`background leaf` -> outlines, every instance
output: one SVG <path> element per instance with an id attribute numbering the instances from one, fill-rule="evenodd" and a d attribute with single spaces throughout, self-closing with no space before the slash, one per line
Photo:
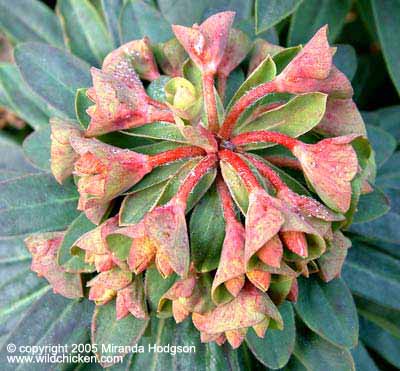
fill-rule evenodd
<path id="1" fill-rule="evenodd" d="M 256 0 L 255 3 L 256 25 L 256 32 L 259 33 L 267 30 L 275 25 L 283 19 L 295 11 L 298 6 L 300 5 L 303 0 L 271 0 L 267 1 L 263 0 Z"/>
<path id="2" fill-rule="evenodd" d="M 328 34 L 330 42 L 334 42 L 339 34 L 344 24 L 346 16 L 352 5 L 352 0 L 304 0 L 293 15 L 290 26 L 288 38 L 288 45 L 293 45 L 304 44 L 311 39 L 318 29 L 326 24 L 330 25 Z"/>
<path id="3" fill-rule="evenodd" d="M 262 364 L 273 369 L 280 368 L 286 365 L 292 353 L 294 348 L 296 332 L 294 318 L 294 314 L 292 306 L 289 302 L 286 302 L 279 307 L 279 310 L 282 316 L 284 323 L 284 327 L 282 331 L 276 330 L 267 330 L 265 337 L 263 339 L 256 336 L 254 332 L 250 330 L 247 335 L 246 342 L 251 351 Z"/>
<path id="4" fill-rule="evenodd" d="M 392 257 L 377 250 L 367 245 L 353 241 L 353 247 L 349 249 L 347 258 L 342 273 L 343 278 L 351 290 L 356 294 L 384 306 L 394 309 L 399 310 L 400 306 L 397 296 L 400 289 L 400 271 L 398 261 Z"/>
<path id="5" fill-rule="evenodd" d="M 63 41 L 61 27 L 58 19 L 55 15 L 43 2 L 36 0 L 20 0 L 15 2 L 11 2 L 7 0 L 0 0 L 0 28 L 14 43 L 30 41 L 35 41 L 48 43 L 59 47 L 63 47 Z"/>
<path id="6" fill-rule="evenodd" d="M 372 4 L 373 12 L 377 28 L 379 38 L 383 51 L 388 70 L 394 84 L 399 94 L 400 94 L 400 72 L 398 68 L 398 61 L 400 53 L 400 41 L 397 36 L 400 31 L 400 2 L 393 0 L 371 0 Z"/>
<path id="7" fill-rule="evenodd" d="M 36 43 L 25 43 L 19 45 L 15 48 L 14 55 L 18 66 L 24 79 L 33 91 L 43 98 L 49 105 L 60 111 L 68 117 L 74 119 L 75 115 L 74 105 L 76 89 L 92 85 L 89 71 L 89 67 L 86 63 L 64 51 L 44 44 Z"/>
<path id="8" fill-rule="evenodd" d="M 50 171 L 50 148 L 51 144 L 50 137 L 50 127 L 49 125 L 36 131 L 27 136 L 23 143 L 23 148 L 25 156 L 33 163 L 36 167 L 45 171 Z"/>
<path id="9" fill-rule="evenodd" d="M 122 41 L 123 43 L 148 36 L 153 44 L 166 41 L 173 37 L 170 24 L 166 21 L 160 12 L 152 6 L 140 0 L 129 0 L 123 8 L 120 18 L 120 25 Z"/>
<path id="10" fill-rule="evenodd" d="M 113 48 L 112 40 L 106 28 L 104 23 L 99 14 L 89 0 L 59 0 L 57 3 L 57 10 L 62 23 L 66 43 L 72 53 L 87 61 L 90 65 L 100 67 L 104 58 Z"/>
<path id="11" fill-rule="evenodd" d="M 350 292 L 343 281 L 340 279 L 336 279 L 328 283 L 324 283 L 314 275 L 306 279 L 299 279 L 299 297 L 297 303 L 294 305 L 297 313 L 309 328 L 325 339 L 341 347 L 352 348 L 357 344 L 358 336 L 358 321 L 357 314 L 354 302 Z"/>
<path id="12" fill-rule="evenodd" d="M 64 230 L 69 224 L 78 214 L 76 209 L 78 196 L 75 185 L 71 181 L 67 181 L 62 187 L 55 181 L 52 175 L 39 173 L 41 174 L 31 174 L 8 180 L 0 183 L 0 236 L 9 236 L 37 232 Z"/>
<path id="13" fill-rule="evenodd" d="M 137 319 L 131 315 L 117 321 L 116 316 L 115 300 L 101 306 L 97 306 L 94 313 L 92 321 L 92 334 L 91 336 L 92 344 L 98 344 L 98 352 L 95 353 L 99 356 L 106 356 L 106 357 L 119 355 L 120 356 L 125 354 L 122 352 L 115 351 L 116 348 L 108 350 L 108 345 L 117 346 L 132 346 L 138 342 L 143 334 L 148 324 L 149 320 L 141 320 Z M 102 366 L 108 366 L 113 363 L 103 363 Z"/>
<path id="14" fill-rule="evenodd" d="M 15 366 L 7 362 L 6 357 L 8 353 L 5 348 L 5 344 L 12 343 L 16 345 L 17 349 L 21 346 L 29 346 L 62 345 L 66 344 L 71 348 L 71 344 L 85 344 L 89 339 L 90 315 L 93 304 L 87 300 L 80 301 L 67 299 L 59 295 L 55 295 L 49 290 L 28 310 L 23 318 L 6 339 L 4 344 L 0 351 L 0 361 L 5 369 L 14 370 Z M 17 350 L 16 355 L 24 355 Z M 27 369 L 33 369 L 31 364 Z"/>

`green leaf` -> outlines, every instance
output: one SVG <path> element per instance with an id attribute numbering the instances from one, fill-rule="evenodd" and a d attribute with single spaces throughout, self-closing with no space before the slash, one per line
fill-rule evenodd
<path id="1" fill-rule="evenodd" d="M 367 300 L 360 296 L 354 296 L 354 297 L 357 308 L 358 313 L 367 319 L 391 334 L 396 337 L 400 338 L 400 311 L 395 311 L 389 308 L 382 306 L 371 301 Z"/>
<path id="2" fill-rule="evenodd" d="M 101 306 L 96 306 L 93 317 L 92 328 L 92 334 L 91 336 L 92 344 L 98 344 L 98 350 L 94 353 L 99 357 L 123 356 L 127 352 L 122 352 L 117 347 L 124 346 L 132 346 L 138 343 L 144 332 L 150 320 L 141 320 L 137 319 L 131 315 L 129 315 L 119 320 L 116 319 L 116 307 L 115 300 Z M 109 366 L 113 364 L 110 361 L 101 363 L 103 367 Z"/>
<path id="3" fill-rule="evenodd" d="M 349 231 L 356 234 L 369 241 L 374 242 L 382 242 L 391 243 L 395 244 L 400 245 L 400 230 L 398 227 L 400 224 L 400 215 L 396 213 L 390 211 L 381 217 L 370 222 L 354 224 L 350 227 Z"/>
<path id="4" fill-rule="evenodd" d="M 34 232 L 55 231 L 65 229 L 69 224 L 78 214 L 76 210 L 78 195 L 75 185 L 70 181 L 66 182 L 64 186 L 60 186 L 50 174 L 31 174 L 6 181 L 0 183 L 0 236 L 9 236 Z"/>
<path id="5" fill-rule="evenodd" d="M 50 147 L 51 143 L 50 136 L 50 126 L 46 126 L 32 133 L 24 140 L 23 145 L 23 150 L 26 157 L 37 167 L 45 171 L 50 171 Z"/>
<path id="6" fill-rule="evenodd" d="M 234 133 L 264 130 L 269 130 L 282 133 L 293 137 L 297 137 L 308 132 L 318 124 L 324 115 L 326 103 L 327 95 L 320 93 L 309 93 L 296 96 L 285 104 L 262 114 L 253 121 L 236 129 Z M 260 148 L 259 142 L 257 147 Z"/>
<path id="7" fill-rule="evenodd" d="M 26 353 L 19 351 L 20 347 L 27 346 L 57 346 L 66 344 L 70 352 L 71 344 L 85 344 L 89 339 L 90 320 L 93 304 L 89 301 L 85 299 L 83 301 L 67 299 L 59 295 L 54 295 L 51 291 L 47 291 L 44 295 L 31 306 L 22 319 L 6 339 L 3 346 L 0 350 L 0 361 L 3 365 L 7 364 L 7 355 L 6 344 L 11 343 L 15 344 L 17 349 L 14 355 L 26 355 Z M 32 364 L 25 369 L 33 369 Z"/>
<path id="8" fill-rule="evenodd" d="M 383 191 L 376 187 L 375 187 L 373 192 L 360 196 L 359 202 L 357 206 L 357 210 L 354 216 L 353 223 L 362 223 L 371 221 L 376 219 L 382 216 L 387 213 L 390 209 L 389 201 L 383 192 Z"/>
<path id="9" fill-rule="evenodd" d="M 60 17 L 62 24 L 66 43 L 71 52 L 86 61 L 91 65 L 100 67 L 104 58 L 113 48 L 113 44 L 110 36 L 99 14 L 89 0 L 59 0 L 57 3 L 57 11 Z"/>
<path id="10" fill-rule="evenodd" d="M 67 230 L 58 253 L 58 263 L 67 271 L 73 273 L 88 272 L 92 272 L 95 270 L 93 265 L 85 263 L 83 260 L 84 255 L 83 251 L 81 257 L 76 251 L 74 255 L 72 252 L 73 244 L 83 235 L 96 227 L 90 220 L 88 220 L 85 214 L 81 213 L 70 225 Z"/>
<path id="11" fill-rule="evenodd" d="M 75 102 L 75 109 L 76 117 L 81 126 L 84 131 L 88 127 L 91 119 L 89 115 L 88 115 L 86 111 L 89 107 L 93 105 L 93 102 L 88 98 L 86 94 L 87 92 L 87 88 L 81 88 L 76 91 Z"/>
<path id="12" fill-rule="evenodd" d="M 239 88 L 229 103 L 227 110 L 228 111 L 239 98 L 245 94 L 250 90 L 255 87 L 261 84 L 269 81 L 273 79 L 276 75 L 276 68 L 275 64 L 272 59 L 268 57 L 257 67 L 243 83 Z"/>
<path id="13" fill-rule="evenodd" d="M 312 331 L 303 328 L 298 330 L 296 334 L 296 340 L 294 354 L 307 370 L 318 371 L 325 371 L 329 370 L 342 371 L 355 371 L 354 363 L 350 352 L 346 349 L 336 347 L 331 343 L 325 340 Z"/>
<path id="14" fill-rule="evenodd" d="M 46 280 L 37 277 L 36 273 L 32 272 L 30 268 L 31 260 L 31 256 L 24 243 L 25 236 L 16 236 L 8 238 L 0 238 L 0 277 L 2 298 L 0 301 L 0 336 L 5 336 L 16 326 L 30 306 L 50 289 Z M 0 346 L 2 345 L 2 340 L 0 337 Z"/>
<path id="15" fill-rule="evenodd" d="M 390 363 L 397 368 L 400 368 L 400 339 L 395 337 L 389 333 L 385 331 L 378 326 L 373 323 L 368 321 L 362 316 L 360 316 L 360 337 L 365 345 L 374 350 Z"/>
<path id="16" fill-rule="evenodd" d="M 139 345 L 143 347 L 143 352 L 129 355 L 123 365 L 124 369 L 137 370 L 144 369 L 149 371 L 162 370 L 218 370 L 238 370 L 239 368 L 235 352 L 227 348 L 219 346 L 215 344 L 205 344 L 201 343 L 198 331 L 195 329 L 190 320 L 187 320 L 179 324 L 175 324 L 173 319 L 159 319 L 152 317 L 149 335 L 145 334 L 141 339 Z M 150 347 L 158 346 L 160 350 L 168 346 L 180 346 L 186 346 L 186 352 L 178 353 L 178 349 L 175 355 L 171 352 L 158 352 L 154 354 Z"/>
<path id="17" fill-rule="evenodd" d="M 158 202 L 159 206 L 160 205 L 166 204 L 177 192 L 180 186 L 184 181 L 187 176 L 194 167 L 199 163 L 200 159 L 195 158 L 186 162 L 181 168 L 178 173 L 174 177 L 170 179 L 161 197 Z M 216 176 L 216 168 L 207 172 L 196 185 L 191 192 L 188 198 L 187 202 L 186 213 L 188 213 L 199 201 L 207 191 L 213 183 Z"/>
<path id="18" fill-rule="evenodd" d="M 183 160 L 175 161 L 171 163 L 157 167 L 150 173 L 146 175 L 143 179 L 132 188 L 129 192 L 137 192 L 144 189 L 148 188 L 161 183 L 172 178 L 179 170 L 188 160 L 184 158 Z"/>
<path id="19" fill-rule="evenodd" d="M 219 1 L 209 0 L 196 1 L 194 0 L 158 0 L 158 5 L 162 13 L 169 23 L 182 25 L 191 26 L 195 23 L 200 23 L 206 18 L 216 13 L 227 10 L 236 12 L 235 21 L 237 22 L 241 20 L 249 18 L 251 16 L 252 8 L 252 1 L 246 0 L 217 0 Z M 186 11 L 190 8 L 190 12 Z"/>
<path id="20" fill-rule="evenodd" d="M 173 124 L 164 122 L 154 122 L 156 123 L 147 124 L 140 127 L 134 128 L 124 132 L 127 136 L 128 135 L 154 139 L 158 139 L 188 144 L 187 140 L 183 136 L 177 126 Z"/>
<path id="21" fill-rule="evenodd" d="M 377 175 L 376 184 L 382 187 L 400 188 L 400 152 L 396 152 L 379 170 Z"/>
<path id="22" fill-rule="evenodd" d="M 289 302 L 286 302 L 279 307 L 284 323 L 284 327 L 282 331 L 272 329 L 267 331 L 264 339 L 257 337 L 253 331 L 249 331 L 246 338 L 246 343 L 255 357 L 265 366 L 273 369 L 277 369 L 286 365 L 294 349 L 296 331 L 292 306 Z"/>
<path id="23" fill-rule="evenodd" d="M 358 321 L 356 308 L 350 292 L 345 283 L 340 279 L 336 279 L 328 283 L 324 283 L 314 275 L 309 278 L 299 280 L 299 297 L 295 307 L 297 313 L 310 329 L 325 339 L 340 347 L 351 348 L 357 344 L 358 336 Z"/>
<path id="24" fill-rule="evenodd" d="M 346 75 L 349 80 L 352 80 L 356 72 L 358 63 L 357 56 L 355 49 L 350 45 L 344 44 L 336 45 L 337 49 L 333 57 L 333 62 L 336 67 Z"/>
<path id="25" fill-rule="evenodd" d="M 245 186 L 240 177 L 230 164 L 222 161 L 221 160 L 220 165 L 221 171 L 225 182 L 229 189 L 232 197 L 237 205 L 245 216 L 248 206 L 249 198 L 248 200 L 249 195 L 247 190 Z"/>
<path id="26" fill-rule="evenodd" d="M 146 295 L 149 305 L 150 311 L 155 313 L 157 312 L 158 304 L 160 299 L 173 284 L 177 278 L 176 274 L 173 274 L 164 279 L 159 273 L 154 265 L 147 269 L 145 275 L 145 291 Z"/>
<path id="27" fill-rule="evenodd" d="M 260 33 L 272 27 L 288 16 L 296 10 L 298 6 L 302 3 L 302 0 L 271 0 L 267 1 L 261 0 L 256 0 L 255 4 L 256 24 L 256 32 Z"/>
<path id="28" fill-rule="evenodd" d="M 293 15 L 290 26 L 288 38 L 288 44 L 293 45 L 304 44 L 311 39 L 318 29 L 326 24 L 329 24 L 329 34 L 328 34 L 330 42 L 333 42 L 338 36 L 345 23 L 345 18 L 352 5 L 352 0 L 304 0 Z"/>
<path id="29" fill-rule="evenodd" d="M 399 116 L 400 112 L 400 105 L 394 105 L 396 106 L 385 107 L 373 112 L 378 115 L 378 125 L 391 134 L 396 137 L 397 140 L 400 141 L 400 120 Z"/>
<path id="30" fill-rule="evenodd" d="M 283 70 L 289 63 L 299 52 L 302 48 L 301 46 L 295 46 L 293 47 L 287 48 L 278 53 L 273 56 L 273 61 L 275 62 L 276 68 L 277 69 L 276 74 L 280 74 Z"/>
<path id="31" fill-rule="evenodd" d="M 17 46 L 14 51 L 14 57 L 24 79 L 33 91 L 43 98 L 50 106 L 60 111 L 70 118 L 75 118 L 75 111 L 74 106 L 76 89 L 91 86 L 91 80 L 89 70 L 89 66 L 81 60 L 62 50 L 44 44 L 36 43 L 25 43 Z"/>
<path id="32" fill-rule="evenodd" d="M 356 370 L 369 371 L 379 371 L 373 360 L 368 353 L 363 344 L 360 340 L 358 346 L 352 349 L 351 351 L 354 361 L 356 368 Z"/>
<path id="33" fill-rule="evenodd" d="M 389 73 L 398 92 L 400 95 L 400 72 L 398 68 L 398 62 L 400 50 L 400 39 L 397 37 L 400 32 L 400 2 L 393 0 L 371 0 L 375 21 L 377 27 L 379 39 L 383 50 L 383 54 L 386 62 Z"/>
<path id="34" fill-rule="evenodd" d="M 0 0 L 0 29 L 10 38 L 13 43 L 32 41 L 43 42 L 54 45 L 59 47 L 63 47 L 63 41 L 61 27 L 59 21 L 52 10 L 47 7 L 43 2 L 36 0 L 20 0 L 16 2 L 11 2 L 8 0 Z"/>
<path id="35" fill-rule="evenodd" d="M 369 140 L 375 152 L 375 157 L 376 163 L 378 167 L 382 166 L 392 155 L 396 149 L 397 144 L 396 139 L 392 135 L 381 128 L 369 125 L 366 125 Z"/>
<path id="36" fill-rule="evenodd" d="M 49 118 L 52 112 L 50 111 L 45 102 L 34 93 L 32 91 L 23 80 L 17 67 L 14 65 L 6 63 L 0 63 L 0 86 L 6 98 L 10 110 L 14 112 L 35 129 L 48 125 Z"/>
<path id="37" fill-rule="evenodd" d="M 17 173 L 33 173 L 37 171 L 27 160 L 24 156 L 21 146 L 16 143 L 12 140 L 3 136 L 0 132 L 0 174 L 4 175 L 5 173 L 11 171 Z M 0 204 L 0 211 L 2 207 Z"/>
<path id="38" fill-rule="evenodd" d="M 343 278 L 352 292 L 367 299 L 389 308 L 400 310 L 400 303 L 398 299 L 398 293 L 400 289 L 400 273 L 398 260 L 369 246 L 353 240 L 353 247 L 349 249 L 347 258 L 342 273 Z"/>
<path id="39" fill-rule="evenodd" d="M 145 3 L 145 2 L 138 0 L 129 0 L 123 8 L 120 18 L 120 25 L 122 41 L 124 43 L 136 39 L 140 39 L 146 36 L 149 37 L 152 43 L 165 42 L 173 37 L 170 24 L 165 19 L 161 13 L 154 7 Z"/>
<path id="40" fill-rule="evenodd" d="M 166 181 L 156 184 L 150 187 L 141 190 L 126 196 L 121 206 L 120 213 L 120 225 L 125 226 L 135 224 L 139 222 L 143 218 L 146 213 L 156 206 L 163 194 L 168 183 Z"/>
<path id="41" fill-rule="evenodd" d="M 111 36 L 113 41 L 114 47 L 118 47 L 121 44 L 119 28 L 119 18 L 124 4 L 124 0 L 115 0 L 111 1 L 107 0 L 101 0 L 101 4 L 103 13 L 105 18 L 108 30 Z"/>
<path id="42" fill-rule="evenodd" d="M 218 267 L 220 255 L 225 234 L 225 221 L 223 215 L 219 197 L 215 187 L 211 187 L 194 209 L 190 219 L 190 230 L 191 250 L 192 260 L 194 263 L 197 271 L 206 272 L 216 269 Z"/>

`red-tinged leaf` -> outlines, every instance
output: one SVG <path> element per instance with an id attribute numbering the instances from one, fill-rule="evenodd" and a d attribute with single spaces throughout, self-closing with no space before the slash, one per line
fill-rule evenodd
<path id="1" fill-rule="evenodd" d="M 146 230 L 150 238 L 156 246 L 157 250 L 157 258 L 163 258 L 162 262 L 167 262 L 170 267 L 178 274 L 183 277 L 187 275 L 189 268 L 190 257 L 189 244 L 185 215 L 185 211 L 186 205 L 176 199 L 173 199 L 165 205 L 156 208 L 145 216 L 144 221 Z"/>
<path id="2" fill-rule="evenodd" d="M 270 195 L 268 195 L 264 189 L 256 188 L 249 194 L 249 205 L 246 218 L 246 231 L 245 254 L 245 261 L 247 265 L 252 256 L 267 242 L 277 234 L 284 222 L 283 216 L 280 210 L 276 208 L 275 203 Z"/>
<path id="3" fill-rule="evenodd" d="M 349 209 L 352 195 L 351 182 L 357 173 L 358 167 L 358 162 L 356 153 L 350 143 L 357 138 L 357 135 L 350 135 L 335 138 L 325 139 L 315 144 L 298 144 L 293 150 L 293 152 L 300 162 L 303 170 L 306 177 L 322 200 L 331 208 L 336 211 L 344 213 Z"/>
<path id="4" fill-rule="evenodd" d="M 119 73 L 123 74 L 127 72 L 127 65 L 135 71 L 141 79 L 152 81 L 160 77 L 158 70 L 150 45 L 149 39 L 146 37 L 140 40 L 134 40 L 125 44 L 111 52 L 103 61 L 102 69 L 107 73 L 117 74 Z M 129 78 L 130 76 L 125 77 Z"/>
<path id="5" fill-rule="evenodd" d="M 141 276 L 136 276 L 130 285 L 117 292 L 116 305 L 116 316 L 118 320 L 123 318 L 130 313 L 135 317 L 139 319 L 147 319 L 148 317 L 147 307 L 145 297 L 144 289 L 143 280 Z"/>
<path id="6" fill-rule="evenodd" d="M 118 227 L 118 216 L 115 216 L 94 229 L 86 233 L 77 240 L 72 246 L 76 246 L 85 251 L 85 263 L 94 263 L 97 271 L 100 272 L 106 271 L 111 269 L 117 265 L 125 269 L 125 264 L 115 257 L 108 248 L 106 239 L 108 235 L 114 232 Z"/>
<path id="7" fill-rule="evenodd" d="M 158 314 L 164 317 L 169 314 L 171 310 L 171 306 L 167 305 L 170 302 L 172 302 L 172 313 L 177 324 L 181 322 L 192 312 L 203 313 L 209 310 L 213 307 L 210 295 L 210 279 L 208 274 L 197 275 L 192 267 L 188 278 L 177 281 L 160 299 L 158 306 Z"/>
<path id="8" fill-rule="evenodd" d="M 194 324 L 199 331 L 209 334 L 219 334 L 223 332 L 247 328 L 258 324 L 268 318 L 272 318 L 282 329 L 283 323 L 278 310 L 266 294 L 263 293 L 250 284 L 247 284 L 239 294 L 238 296 L 228 303 L 220 305 L 214 309 L 204 314 L 194 313 L 192 317 Z"/>
<path id="9" fill-rule="evenodd" d="M 271 274 L 261 269 L 254 268 L 246 273 L 247 277 L 252 284 L 259 289 L 265 293 L 268 289 L 270 285 L 271 281 Z"/>
<path id="10" fill-rule="evenodd" d="M 288 187 L 278 191 L 277 197 L 291 206 L 305 217 L 314 217 L 322 220 L 329 221 L 339 221 L 344 220 L 344 216 L 341 215 L 334 212 L 316 200 L 310 197 L 302 195 L 299 195 L 292 191 Z"/>
<path id="11" fill-rule="evenodd" d="M 314 79 L 323 80 L 327 78 L 330 72 L 332 65 L 332 52 L 327 37 L 327 26 L 320 28 L 317 32 L 297 55 L 287 66 L 282 73 L 287 80 L 295 80 L 300 78 L 305 79 Z"/>
<path id="12" fill-rule="evenodd" d="M 287 231 L 285 232 L 281 232 L 280 235 L 281 238 L 287 248 L 294 253 L 302 257 L 307 257 L 308 255 L 308 250 L 307 241 L 304 233 L 303 232 L 293 231 Z"/>
<path id="13" fill-rule="evenodd" d="M 177 38 L 189 55 L 190 57 L 203 72 L 215 73 L 224 53 L 225 48 L 227 44 L 229 32 L 235 13 L 233 12 L 222 12 L 213 15 L 207 19 L 199 26 L 196 25 L 191 28 L 175 25 L 171 26 Z"/>
<path id="14" fill-rule="evenodd" d="M 280 267 L 283 254 L 283 249 L 282 242 L 277 234 L 264 244 L 258 251 L 256 255 L 262 262 L 269 266 L 278 268 Z"/>
<path id="15" fill-rule="evenodd" d="M 141 273 L 143 271 L 154 261 L 157 251 L 156 247 L 148 235 L 145 228 L 144 221 L 137 224 L 120 229 L 115 232 L 115 236 L 116 235 L 120 234 L 128 237 L 132 239 L 129 252 L 129 255 L 127 259 L 127 262 L 130 269 L 137 274 Z"/>
<path id="16" fill-rule="evenodd" d="M 242 329 L 227 331 L 225 333 L 226 339 L 232 347 L 233 349 L 237 349 L 242 343 L 246 336 L 247 332 L 247 328 L 240 328 Z"/>
<path id="17" fill-rule="evenodd" d="M 71 122 L 56 118 L 50 118 L 51 134 L 51 171 L 57 181 L 61 183 L 72 174 L 74 163 L 78 157 L 71 146 L 69 139 L 73 136 L 81 136 L 82 134 L 78 127 L 72 122 Z"/>
<path id="18" fill-rule="evenodd" d="M 347 255 L 347 251 L 351 246 L 351 240 L 344 236 L 342 232 L 336 230 L 333 234 L 333 239 L 327 242 L 328 248 L 326 252 L 317 260 L 320 271 L 319 270 L 319 274 L 324 281 L 328 282 L 340 276 L 342 269 L 343 265 Z"/>
<path id="19" fill-rule="evenodd" d="M 229 33 L 227 44 L 222 58 L 217 71 L 219 77 L 221 76 L 226 77 L 242 62 L 250 50 L 251 48 L 251 43 L 249 37 L 242 31 L 232 28 Z"/>
<path id="20" fill-rule="evenodd" d="M 244 283 L 244 274 L 246 273 L 244 257 L 245 237 L 245 232 L 243 226 L 238 222 L 233 222 L 231 221 L 226 224 L 226 230 L 220 259 L 218 267 L 212 286 L 212 295 L 213 301 L 217 304 L 231 300 L 236 290 L 235 287 L 239 287 L 239 292 Z M 227 289 L 231 295 L 227 294 L 222 286 L 225 282 L 226 289 Z M 240 279 L 238 280 L 234 281 L 234 279 Z"/>
<path id="21" fill-rule="evenodd" d="M 63 268 L 57 264 L 57 254 L 62 242 L 64 236 L 64 232 L 53 232 L 51 233 L 46 233 L 33 235 L 25 239 L 25 243 L 32 256 L 32 260 L 31 269 L 38 274 L 39 277 L 42 276 L 50 283 L 55 293 L 60 294 L 68 298 L 78 298 L 83 296 L 82 285 L 80 274 L 74 274 L 65 272 Z"/>
<path id="22" fill-rule="evenodd" d="M 350 82 L 345 75 L 338 70 L 332 63 L 333 50 L 330 47 L 327 38 L 327 27 L 323 26 L 297 55 L 285 68 L 275 81 L 277 87 L 280 92 L 298 93 L 314 92 L 318 91 L 339 98 L 351 98 L 353 94 L 353 90 Z"/>
<path id="23" fill-rule="evenodd" d="M 71 144 L 80 157 L 75 164 L 75 175 L 79 176 L 78 185 L 78 190 L 80 193 L 79 210 L 84 210 L 106 203 L 131 187 L 142 179 L 144 175 L 150 172 L 152 168 L 150 164 L 148 156 L 124 149 L 105 144 L 95 139 L 72 137 Z"/>
<path id="24" fill-rule="evenodd" d="M 321 121 L 314 130 L 328 136 L 339 136 L 352 134 L 356 134 L 366 136 L 366 128 L 362 117 L 356 105 L 352 99 L 340 99 L 328 98 L 326 108 L 325 114 Z"/>
<path id="25" fill-rule="evenodd" d="M 89 294 L 89 299 L 95 301 L 97 305 L 101 305 L 105 304 L 111 300 L 117 295 L 117 291 L 122 289 L 127 286 L 131 282 L 132 278 L 132 272 L 122 270 L 118 268 L 114 268 L 105 272 L 101 272 L 94 278 L 87 283 L 87 287 L 90 287 Z"/>

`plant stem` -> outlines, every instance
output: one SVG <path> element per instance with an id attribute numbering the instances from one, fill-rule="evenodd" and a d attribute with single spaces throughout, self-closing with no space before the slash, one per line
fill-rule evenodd
<path id="1" fill-rule="evenodd" d="M 183 158 L 200 156 L 205 154 L 204 150 L 198 147 L 192 146 L 188 146 L 184 147 L 180 147 L 172 150 L 165 151 L 155 155 L 150 156 L 149 160 L 150 166 L 155 167 L 160 166 Z"/>
<path id="2" fill-rule="evenodd" d="M 230 138 L 232 131 L 237 120 L 244 110 L 259 99 L 268 94 L 276 91 L 276 87 L 274 81 L 271 81 L 258 86 L 250 91 L 239 99 L 234 105 L 227 115 L 221 128 L 219 132 L 220 137 L 226 140 Z"/>
<path id="3" fill-rule="evenodd" d="M 253 163 L 260 172 L 265 178 L 267 178 L 277 191 L 279 191 L 287 188 L 286 184 L 282 181 L 278 174 L 273 170 L 266 164 L 250 155 L 246 155 L 246 158 Z"/>
<path id="4" fill-rule="evenodd" d="M 190 171 L 188 175 L 183 182 L 180 187 L 176 195 L 176 196 L 180 201 L 185 202 L 196 185 L 201 179 L 215 164 L 217 160 L 217 156 L 214 154 L 210 154 L 202 159 L 196 166 L 192 171 Z"/>
<path id="5" fill-rule="evenodd" d="M 208 129 L 213 133 L 217 133 L 219 129 L 218 114 L 217 112 L 216 101 L 214 86 L 214 75 L 211 73 L 203 73 L 202 76 L 203 93 L 205 109 L 207 114 L 208 122 Z"/>
<path id="6" fill-rule="evenodd" d="M 276 155 L 271 155 L 263 157 L 269 162 L 279 167 L 285 167 L 290 168 L 296 170 L 302 170 L 300 163 L 297 159 Z"/>
<path id="7" fill-rule="evenodd" d="M 231 141 L 234 145 L 238 146 L 245 145 L 251 143 L 263 142 L 267 142 L 279 144 L 287 148 L 292 151 L 294 147 L 300 143 L 300 141 L 287 135 L 275 132 L 267 131 L 253 131 L 255 132 L 242 133 L 232 139 Z"/>
<path id="8" fill-rule="evenodd" d="M 237 220 L 236 217 L 235 209 L 233 201 L 231 197 L 230 192 L 223 179 L 220 175 L 219 175 L 217 179 L 217 190 L 221 201 L 224 218 L 228 223 L 231 220 Z"/>
<path id="9" fill-rule="evenodd" d="M 220 97 L 222 102 L 224 103 L 226 90 L 227 82 L 227 77 L 226 75 L 222 73 L 218 73 L 217 78 L 217 87 L 218 93 Z"/>
<path id="10" fill-rule="evenodd" d="M 244 183 L 246 187 L 249 192 L 255 188 L 262 188 L 258 181 L 256 177 L 246 163 L 240 156 L 233 152 L 229 150 L 224 149 L 219 151 L 219 156 L 222 161 L 225 161 L 231 165 L 237 172 Z"/>

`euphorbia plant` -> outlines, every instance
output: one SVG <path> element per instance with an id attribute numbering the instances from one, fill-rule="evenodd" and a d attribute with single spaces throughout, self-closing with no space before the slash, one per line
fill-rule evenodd
<path id="1" fill-rule="evenodd" d="M 339 276 L 350 243 L 341 231 L 351 223 L 360 194 L 372 190 L 369 182 L 373 177 L 373 160 L 362 121 L 352 98 L 352 87 L 346 76 L 333 65 L 332 58 L 336 50 L 327 43 L 327 27 L 321 28 L 304 47 L 282 50 L 275 45 L 258 43 L 248 64 L 245 59 L 251 48 L 250 40 L 242 31 L 232 28 L 235 13 L 223 11 L 192 27 L 172 26 L 176 39 L 154 46 L 148 38 L 131 41 L 110 53 L 104 60 L 101 69 L 91 67 L 92 86 L 79 96 L 77 104 L 79 123 L 59 117 L 51 119 L 51 171 L 59 183 L 73 176 L 79 195 L 78 207 L 94 225 L 68 246 L 76 265 L 67 267 L 57 263 L 57 251 L 62 245 L 65 231 L 30 237 L 25 241 L 34 259 L 32 269 L 45 277 L 57 292 L 72 298 L 86 296 L 100 307 L 115 300 L 117 320 L 132 316 L 145 322 L 152 314 L 163 318 L 171 316 L 179 323 L 190 316 L 203 342 L 229 343 L 238 348 L 251 330 L 259 337 L 268 337 L 269 331 L 281 330 L 285 325 L 279 310 L 281 303 L 298 300 L 298 277 L 317 273 L 327 282 Z M 199 249 L 199 233 L 207 233 L 206 220 L 196 221 L 198 207 L 208 214 L 217 213 L 223 225 L 223 238 Z M 228 94 L 229 74 L 242 63 L 249 65 L 248 77 L 234 94 Z M 155 266 L 164 291 L 158 294 L 156 311 L 147 304 L 155 297 L 144 288 L 154 276 Z M 129 146 L 132 137 L 148 138 L 144 145 Z M 352 125 L 346 125 L 348 114 L 357 118 Z M 118 146 L 111 135 L 120 134 Z M 87 121 L 81 105 L 87 105 Z M 211 208 L 211 199 L 217 201 Z M 158 95 L 151 93 L 161 89 Z"/>

